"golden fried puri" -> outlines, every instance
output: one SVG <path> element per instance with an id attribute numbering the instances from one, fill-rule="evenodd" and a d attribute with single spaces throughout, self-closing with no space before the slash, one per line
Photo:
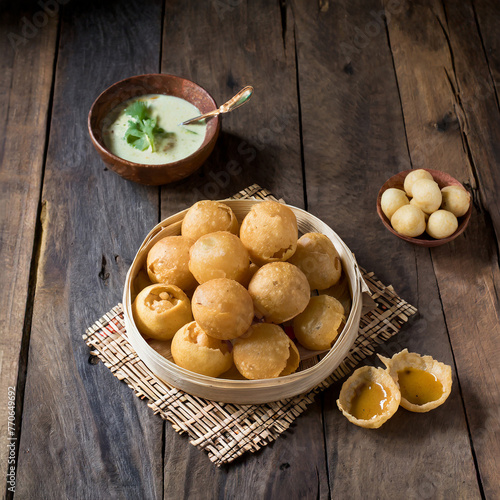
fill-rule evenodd
<path id="1" fill-rule="evenodd" d="M 246 279 L 250 262 L 248 252 L 238 237 L 231 233 L 223 231 L 202 235 L 192 247 L 190 251 L 189 269 L 200 284 L 212 279 L 221 278 L 226 278 L 235 280 L 240 282 Z"/>
<path id="2" fill-rule="evenodd" d="M 196 373 L 212 377 L 216 377 L 230 369 L 233 363 L 233 357 L 226 342 L 209 336 L 205 333 L 197 323 L 194 321 L 183 326 L 175 335 L 172 341 L 171 348 L 171 353 L 176 364 L 181 367 Z"/>
<path id="3" fill-rule="evenodd" d="M 240 373 L 248 380 L 274 378 L 293 373 L 299 367 L 300 357 L 296 346 L 279 326 L 267 323 L 260 323 L 252 326 L 246 335 L 235 340 L 233 350 L 234 364 Z"/>
<path id="4" fill-rule="evenodd" d="M 181 234 L 194 240 L 195 241 L 200 237 L 206 234 L 219 231 L 227 231 L 237 235 L 239 230 L 239 224 L 231 208 L 225 204 L 217 201 L 207 200 L 196 202 L 188 211 L 183 220 L 181 230 Z"/>
<path id="5" fill-rule="evenodd" d="M 340 278 L 342 271 L 342 266 L 339 254 L 330 239 L 322 233 L 306 233 L 297 241 L 297 248 L 294 254 L 288 261 L 298 267 L 307 277 L 311 290 L 322 290 L 333 286 Z"/>
<path id="6" fill-rule="evenodd" d="M 304 311 L 294 318 L 293 323 L 294 333 L 299 343 L 309 350 L 325 350 L 330 349 L 338 334 L 342 322 L 345 318 L 343 305 L 336 298 L 326 295 L 312 296 L 308 305 Z"/>
<path id="7" fill-rule="evenodd" d="M 241 225 L 240 232 L 241 241 L 248 250 L 251 260 L 259 266 L 268 263 L 278 261 L 285 261 L 292 256 L 296 248 L 298 236 L 297 220 L 292 210 L 283 204 L 272 201 L 265 201 L 252 206 L 251 210 L 245 217 Z"/>
<path id="8" fill-rule="evenodd" d="M 190 301 L 184 292 L 178 287 L 173 285 L 157 284 L 153 284 L 143 289 L 137 296 L 132 305 L 132 309 L 134 320 L 141 334 L 147 337 L 160 340 L 164 340 L 171 339 L 179 328 L 192 320 Z"/>
<path id="9" fill-rule="evenodd" d="M 274 323 L 281 323 L 293 318 L 304 310 L 309 302 L 310 294 L 310 288 L 306 276 L 299 268 L 287 262 L 274 262 L 265 265 L 257 271 L 250 282 L 248 289 L 254 303 L 255 312 L 258 317 L 263 317 L 266 321 Z"/>
<path id="10" fill-rule="evenodd" d="M 196 285 L 196 281 L 189 269 L 189 251 L 194 241 L 183 236 L 167 236 L 156 243 L 150 250 L 147 257 L 147 270 L 149 277 L 153 283 L 162 283 L 175 285 L 186 291 L 193 289 Z"/>
<path id="11" fill-rule="evenodd" d="M 237 338 L 247 331 L 251 324 L 254 317 L 253 301 L 247 290 L 236 281 L 225 278 L 209 280 L 196 288 L 192 301 L 192 311 L 195 320 L 206 333 L 215 338 L 225 340 Z"/>

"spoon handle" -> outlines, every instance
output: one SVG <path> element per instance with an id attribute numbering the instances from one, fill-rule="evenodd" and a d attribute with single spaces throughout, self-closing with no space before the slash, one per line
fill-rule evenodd
<path id="1" fill-rule="evenodd" d="M 246 86 L 236 94 L 232 98 L 222 105 L 217 109 L 185 121 L 178 125 L 187 125 L 201 120 L 206 118 L 210 118 L 218 115 L 222 113 L 227 113 L 241 106 L 247 102 L 252 95 L 254 90 L 252 86 Z"/>
<path id="2" fill-rule="evenodd" d="M 252 95 L 254 90 L 252 86 L 246 86 L 236 94 L 232 98 L 222 105 L 221 105 L 219 109 L 221 113 L 226 113 L 238 108 L 244 104 L 249 100 Z"/>

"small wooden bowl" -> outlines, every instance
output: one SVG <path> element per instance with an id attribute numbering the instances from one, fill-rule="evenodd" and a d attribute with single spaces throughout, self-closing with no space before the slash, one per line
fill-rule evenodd
<path id="1" fill-rule="evenodd" d="M 395 188 L 404 190 L 404 178 L 413 170 L 407 170 L 398 173 L 387 180 L 381 188 L 378 194 L 377 201 L 377 212 L 385 227 L 396 236 L 406 241 L 419 246 L 428 247 L 435 247 L 443 245 L 451 241 L 460 235 L 464 231 L 468 224 L 470 219 L 472 208 L 472 201 L 468 210 L 464 216 L 458 218 L 458 228 L 451 236 L 441 239 L 434 239 L 425 232 L 417 238 L 408 237 L 400 234 L 392 228 L 390 221 L 383 212 L 381 206 L 381 198 L 383 193 L 390 188 Z M 444 172 L 430 169 L 423 169 L 430 173 L 440 189 L 447 186 L 454 185 L 458 185 L 465 189 L 462 184 L 450 175 Z"/>
<path id="2" fill-rule="evenodd" d="M 206 160 L 214 148 L 220 129 L 220 117 L 214 117 L 208 121 L 205 138 L 199 149 L 189 156 L 180 160 L 165 164 L 151 165 L 135 163 L 116 156 L 107 149 L 102 138 L 102 122 L 109 112 L 119 104 L 130 98 L 148 94 L 163 94 L 178 97 L 186 100 L 198 108 L 202 114 L 213 110 L 217 108 L 215 101 L 207 91 L 190 80 L 167 74 L 146 74 L 128 78 L 114 84 L 99 95 L 91 107 L 88 117 L 88 129 L 93 144 L 104 162 L 113 170 L 126 179 L 146 185 L 162 185 L 185 178 L 197 170 Z"/>

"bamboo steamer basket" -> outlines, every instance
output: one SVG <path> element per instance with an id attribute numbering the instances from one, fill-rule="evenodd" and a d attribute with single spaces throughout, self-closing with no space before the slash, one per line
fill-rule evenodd
<path id="1" fill-rule="evenodd" d="M 343 329 L 330 351 L 313 366 L 290 375 L 273 379 L 253 380 L 232 380 L 215 378 L 197 374 L 176 365 L 171 358 L 167 359 L 154 350 L 139 333 L 132 316 L 133 281 L 138 272 L 144 265 L 149 251 L 156 242 L 165 237 L 180 234 L 182 221 L 187 210 L 178 213 L 164 220 L 152 229 L 139 249 L 127 274 L 123 297 L 124 320 L 128 339 L 141 359 L 155 375 L 167 383 L 192 395 L 222 402 L 240 404 L 258 404 L 290 398 L 308 391 L 323 381 L 337 368 L 347 355 L 357 336 L 362 308 L 362 293 L 369 290 L 363 280 L 354 256 L 347 246 L 333 230 L 319 219 L 301 209 L 287 205 L 295 214 L 297 218 L 299 233 L 320 232 L 329 237 L 339 253 L 349 284 L 352 301 L 351 309 Z M 221 200 L 231 208 L 240 223 L 253 205 L 262 201 L 250 200 Z"/>

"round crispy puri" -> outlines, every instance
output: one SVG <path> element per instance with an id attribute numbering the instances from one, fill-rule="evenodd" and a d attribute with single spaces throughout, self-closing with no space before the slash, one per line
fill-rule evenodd
<path id="1" fill-rule="evenodd" d="M 191 248 L 190 252 L 189 269 L 200 284 L 213 279 L 222 278 L 227 278 L 240 282 L 246 279 L 250 262 L 248 252 L 238 237 L 231 233 L 223 231 L 202 235 Z"/>
<path id="2" fill-rule="evenodd" d="M 132 311 L 135 323 L 141 334 L 147 337 L 160 340 L 167 340 L 172 338 L 179 328 L 192 320 L 190 301 L 184 292 L 178 287 L 174 285 L 154 284 L 143 289 L 137 296 L 132 305 Z"/>
<path id="3" fill-rule="evenodd" d="M 343 306 L 338 300 L 333 297 L 325 295 L 311 297 L 308 305 L 304 311 L 293 319 L 293 325 L 294 333 L 299 343 L 306 348 L 312 350 L 326 350 L 331 348 L 332 344 L 338 336 L 341 323 L 345 319 Z"/>
<path id="4" fill-rule="evenodd" d="M 208 336 L 195 321 L 194 321 L 183 326 L 174 336 L 171 346 L 171 353 L 176 364 L 190 371 L 207 376 L 216 377 L 230 369 L 233 363 L 233 357 L 227 345 L 224 341 Z"/>
<path id="5" fill-rule="evenodd" d="M 274 323 L 282 323 L 300 314 L 307 306 L 310 296 L 310 288 L 306 276 L 299 268 L 287 262 L 274 262 L 263 266 L 257 271 L 250 282 L 248 289 L 254 303 L 255 312 L 258 317 L 264 317 L 266 321 Z"/>
<path id="6" fill-rule="evenodd" d="M 240 230 L 240 237 L 244 245 L 248 250 L 251 261 L 260 266 L 272 262 L 285 261 L 293 255 L 296 248 L 298 236 L 297 220 L 295 215 L 291 209 L 283 204 L 272 201 L 265 201 L 253 206 L 242 222 Z"/>
<path id="7" fill-rule="evenodd" d="M 221 278 L 208 281 L 197 287 L 192 300 L 192 310 L 194 318 L 203 330 L 209 335 L 216 338 L 226 340 L 237 338 L 247 331 L 251 324 L 254 317 L 254 310 L 252 298 L 244 287 L 236 281 L 225 278 Z"/>
<path id="8" fill-rule="evenodd" d="M 175 285 L 185 291 L 193 289 L 196 285 L 196 281 L 189 269 L 189 251 L 194 241 L 183 236 L 168 236 L 158 241 L 149 251 L 147 258 L 147 270 L 149 277 L 153 283 L 162 283 Z"/>
<path id="9" fill-rule="evenodd" d="M 237 235 L 239 230 L 239 224 L 235 215 L 230 207 L 221 202 L 209 200 L 203 200 L 194 204 L 187 212 L 183 220 L 181 228 L 181 234 L 194 240 L 195 241 L 203 235 L 219 231 L 227 231 Z"/>
<path id="10" fill-rule="evenodd" d="M 273 378 L 293 373 L 298 367 L 300 359 L 296 346 L 279 326 L 267 323 L 254 324 L 245 335 L 234 342 L 233 353 L 234 363 L 239 372 L 246 378 L 251 380 Z"/>
<path id="11" fill-rule="evenodd" d="M 327 236 L 321 233 L 306 233 L 297 241 L 297 248 L 294 254 L 288 261 L 298 267 L 307 277 L 311 290 L 324 290 L 334 285 L 340 278 L 342 271 L 342 266 L 339 254 L 332 242 Z"/>

